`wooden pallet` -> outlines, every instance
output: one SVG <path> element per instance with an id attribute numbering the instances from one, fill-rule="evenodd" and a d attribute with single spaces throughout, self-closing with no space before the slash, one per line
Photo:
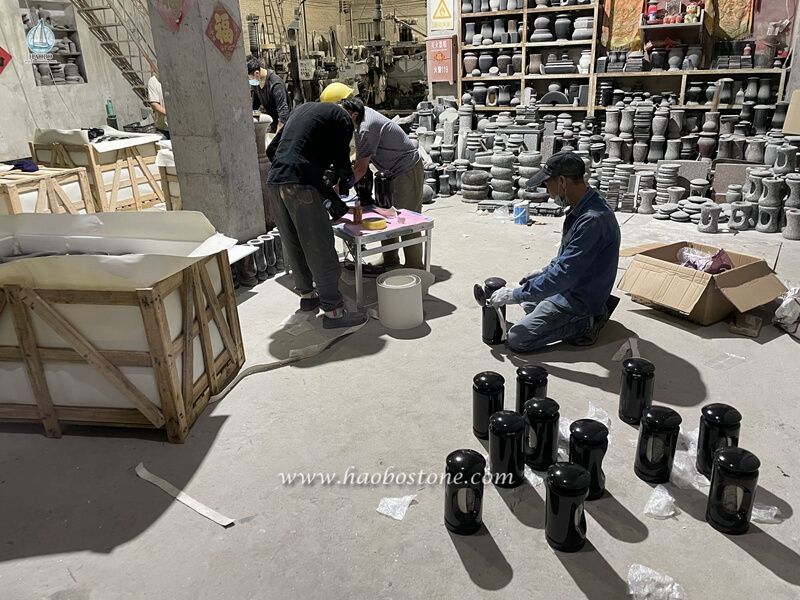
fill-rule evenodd
<path id="1" fill-rule="evenodd" d="M 36 404 L 0 404 L 0 422 L 42 422 L 47 437 L 61 437 L 62 425 L 71 424 L 164 428 L 171 443 L 182 443 L 211 396 L 220 393 L 244 364 L 245 357 L 227 250 L 197 261 L 197 262 L 148 288 L 122 291 L 62 290 L 22 288 L 18 285 L 5 285 L 0 291 L 0 318 L 4 310 L 10 310 L 18 345 L 0 347 L 0 365 L 12 363 L 23 364 Z M 70 322 L 59 311 L 59 305 L 138 307 L 141 318 L 140 326 L 147 340 L 148 350 L 110 350 L 94 346 L 80 323 Z M 90 365 L 99 377 L 112 384 L 133 407 L 127 408 L 61 406 L 52 397 L 61 390 L 51 390 L 45 377 L 45 365 L 50 372 L 60 364 Z M 153 402 L 122 373 L 119 367 L 139 367 L 152 369 L 158 390 L 160 407 Z M 177 338 L 172 339 L 164 299 L 177 290 L 182 308 L 182 328 Z M 38 341 L 33 325 L 35 314 L 38 328 L 46 325 L 65 343 L 58 347 L 45 347 Z M 197 337 L 199 341 L 204 368 L 202 373 L 194 373 L 194 341 Z M 208 267 L 219 270 L 222 291 L 215 293 Z M 214 357 L 212 322 L 222 341 L 223 349 Z M 181 358 L 180 370 L 176 361 Z"/>
<path id="2" fill-rule="evenodd" d="M 178 177 L 176 173 L 170 173 L 168 168 L 164 167 L 159 167 L 160 179 L 165 201 L 166 210 L 182 210 L 182 205 Z"/>
<path id="3" fill-rule="evenodd" d="M 155 141 L 110 152 L 99 153 L 92 144 L 72 145 L 59 143 L 49 144 L 40 144 L 29 142 L 31 156 L 38 165 L 60 168 L 74 168 L 82 165 L 86 167 L 91 191 L 99 212 L 130 211 L 141 211 L 165 202 L 164 194 L 161 189 L 160 172 L 151 172 L 149 167 L 155 163 L 157 149 Z M 113 172 L 113 180 L 107 183 L 104 179 L 104 173 Z M 139 190 L 140 186 L 145 186 L 146 190 Z M 111 161 L 106 157 L 112 155 Z"/>
<path id="4" fill-rule="evenodd" d="M 0 214 L 20 214 L 26 212 L 62 214 L 60 213 L 82 214 L 95 212 L 95 201 L 91 193 L 86 171 L 83 167 L 67 169 L 41 168 L 38 172 L 28 173 L 17 171 L 0 172 Z M 22 197 L 33 192 L 37 195 L 34 210 L 25 210 Z M 77 183 L 81 198 L 71 198 L 63 186 Z"/>

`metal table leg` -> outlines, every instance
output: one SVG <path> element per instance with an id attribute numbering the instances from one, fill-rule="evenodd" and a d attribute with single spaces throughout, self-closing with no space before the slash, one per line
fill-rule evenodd
<path id="1" fill-rule="evenodd" d="M 426 233 L 425 240 L 425 270 L 430 272 L 431 250 L 431 243 L 432 229 L 428 229 Z"/>
<path id="2" fill-rule="evenodd" d="M 355 255 L 356 303 L 358 308 L 362 308 L 363 302 L 363 281 L 362 262 L 361 251 L 362 251 L 360 238 L 357 237 L 355 241 Z"/>

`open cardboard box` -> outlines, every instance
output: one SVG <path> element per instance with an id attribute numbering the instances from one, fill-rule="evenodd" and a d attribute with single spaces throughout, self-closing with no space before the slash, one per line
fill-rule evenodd
<path id="1" fill-rule="evenodd" d="M 622 250 L 620 256 L 635 256 L 618 285 L 618 289 L 629 293 L 634 301 L 669 312 L 703 325 L 709 325 L 724 319 L 735 311 L 745 312 L 772 301 L 787 290 L 763 259 L 756 257 L 726 250 L 734 265 L 733 269 L 716 275 L 712 275 L 679 265 L 677 255 L 679 250 L 687 246 L 713 255 L 719 248 L 698 243 L 682 241 L 667 245 L 655 244 Z"/>

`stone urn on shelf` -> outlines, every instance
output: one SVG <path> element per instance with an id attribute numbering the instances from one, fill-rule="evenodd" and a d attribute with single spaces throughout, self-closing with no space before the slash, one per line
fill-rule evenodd
<path id="1" fill-rule="evenodd" d="M 478 66 L 481 72 L 481 76 L 485 76 L 489 75 L 490 70 L 494 63 L 494 58 L 492 53 L 488 51 L 482 51 L 478 59 Z"/>
<path id="2" fill-rule="evenodd" d="M 496 43 L 500 43 L 502 40 L 502 36 L 506 33 L 505 28 L 505 19 L 498 18 L 494 20 L 494 25 L 493 29 L 492 40 Z"/>
<path id="3" fill-rule="evenodd" d="M 543 64 L 542 59 L 542 54 L 529 54 L 528 74 L 533 75 L 537 75 L 541 74 L 541 68 Z"/>
<path id="4" fill-rule="evenodd" d="M 760 104 L 769 104 L 772 98 L 772 91 L 771 80 L 768 78 L 763 78 L 759 80 L 759 84 L 757 96 L 757 102 Z"/>
<path id="5" fill-rule="evenodd" d="M 464 52 L 463 64 L 465 72 L 465 76 L 471 76 L 472 72 L 478 67 L 478 59 L 477 55 L 473 52 Z"/>
<path id="6" fill-rule="evenodd" d="M 473 43 L 473 39 L 476 34 L 476 22 L 467 22 L 465 25 L 465 32 L 463 40 L 464 45 Z"/>
<path id="7" fill-rule="evenodd" d="M 566 41 L 571 39 L 572 27 L 572 21 L 568 14 L 558 14 L 554 24 L 554 28 L 557 40 Z"/>
<path id="8" fill-rule="evenodd" d="M 512 58 L 512 69 L 515 74 L 522 74 L 522 63 L 523 59 L 521 50 L 515 48 Z"/>
<path id="9" fill-rule="evenodd" d="M 684 54 L 683 47 L 676 45 L 669 52 L 668 57 L 669 71 L 680 71 L 683 62 Z"/>
<path id="10" fill-rule="evenodd" d="M 485 84 L 481 82 L 474 84 L 471 93 L 474 102 L 476 106 L 485 106 L 487 93 L 487 89 Z"/>

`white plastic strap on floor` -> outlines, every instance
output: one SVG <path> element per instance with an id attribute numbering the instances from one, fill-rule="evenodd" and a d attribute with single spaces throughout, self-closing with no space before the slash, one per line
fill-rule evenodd
<path id="1" fill-rule="evenodd" d="M 144 467 L 143 463 L 139 463 L 134 469 L 139 477 L 157 486 L 177 500 L 203 516 L 226 528 L 234 524 L 235 521 L 223 515 L 194 499 L 165 480 L 152 474 Z"/>
<path id="2" fill-rule="evenodd" d="M 629 351 L 631 352 L 631 358 L 640 358 L 640 355 L 638 345 L 638 338 L 629 338 L 612 357 L 612 361 L 618 362 L 623 360 Z"/>
<path id="3" fill-rule="evenodd" d="M 299 361 L 313 357 L 318 355 L 332 345 L 335 341 L 355 332 L 362 328 L 369 320 L 364 323 L 348 328 L 342 331 L 336 335 L 320 343 L 300 348 L 295 348 L 290 350 L 288 358 L 275 361 L 271 363 L 256 364 L 249 367 L 240 372 L 228 386 L 215 396 L 212 396 L 209 400 L 209 404 L 215 403 L 221 401 L 241 381 L 245 378 L 256 373 L 268 372 Z"/>

